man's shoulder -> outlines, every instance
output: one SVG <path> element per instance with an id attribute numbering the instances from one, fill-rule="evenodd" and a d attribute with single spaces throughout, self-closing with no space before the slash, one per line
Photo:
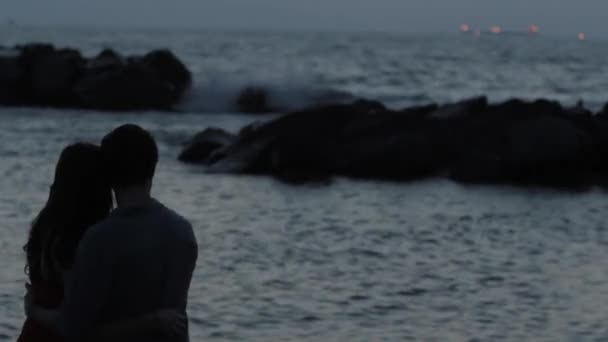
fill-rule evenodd
<path id="1" fill-rule="evenodd" d="M 78 245 L 78 250 L 87 255 L 105 255 L 109 252 L 108 245 L 112 245 L 115 241 L 117 234 L 111 229 L 112 225 L 107 223 L 107 219 L 99 222 L 88 228 L 84 233 Z"/>
<path id="2" fill-rule="evenodd" d="M 162 212 L 163 210 L 163 215 L 167 217 L 173 225 L 187 227 L 191 228 L 192 226 L 191 224 L 185 217 L 178 213 L 174 210 L 159 202 Z"/>
<path id="3" fill-rule="evenodd" d="M 99 242 L 113 240 L 120 237 L 125 224 L 129 226 L 133 224 L 133 217 L 124 218 L 120 213 L 117 214 L 113 213 L 103 220 L 93 225 L 87 230 L 83 239 L 92 240 Z M 148 216 L 140 223 L 146 226 L 151 223 L 162 223 L 182 237 L 190 238 L 194 238 L 193 229 L 191 224 L 186 218 L 159 202 L 157 202 L 157 208 L 152 216 Z"/>
<path id="4" fill-rule="evenodd" d="M 182 263 L 196 263 L 198 256 L 198 242 L 191 223 L 184 217 L 173 210 L 163 205 L 163 209 L 170 218 L 170 227 L 168 227 L 171 231 L 175 239 L 173 240 L 177 247 L 176 252 L 181 258 L 175 259 Z"/>
<path id="5" fill-rule="evenodd" d="M 162 215 L 166 218 L 171 229 L 176 233 L 183 239 L 187 239 L 196 242 L 193 230 L 192 224 L 183 216 L 178 213 L 174 210 L 170 208 L 159 202 L 161 209 L 164 213 Z"/>
<path id="6" fill-rule="evenodd" d="M 108 217 L 96 223 L 87 229 L 83 237 L 83 240 L 103 240 L 115 236 L 112 231 L 115 226 L 116 226 L 114 222 Z"/>

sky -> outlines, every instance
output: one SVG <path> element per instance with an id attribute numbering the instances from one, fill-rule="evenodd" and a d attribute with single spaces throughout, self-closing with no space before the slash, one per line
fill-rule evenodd
<path id="1" fill-rule="evenodd" d="M 389 31 L 413 33 L 455 31 L 464 22 L 475 28 L 485 29 L 493 25 L 500 25 L 507 30 L 524 30 L 531 24 L 537 24 L 545 34 L 574 35 L 580 32 L 607 37 L 606 13 L 608 13 L 608 0 L 373 0 L 44 0 L 0 0 L 0 23 L 11 18 L 20 25 L 101 27 L 108 28 L 140 27 L 169 29 L 192 28 L 272 30 L 357 31 Z"/>

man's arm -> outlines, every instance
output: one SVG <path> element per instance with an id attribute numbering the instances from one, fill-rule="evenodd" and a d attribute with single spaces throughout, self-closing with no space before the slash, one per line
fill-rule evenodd
<path id="1" fill-rule="evenodd" d="M 112 278 L 112 264 L 111 247 L 101 233 L 102 227 L 98 226 L 90 229 L 79 243 L 75 257 L 75 262 L 70 276 L 66 283 L 64 299 L 61 308 L 57 329 L 68 341 L 80 341 L 92 331 L 94 327 L 99 324 L 100 315 L 108 299 Z"/>
<path id="2" fill-rule="evenodd" d="M 190 223 L 183 233 L 184 235 L 181 239 L 179 248 L 173 252 L 168 269 L 167 279 L 168 277 L 167 287 L 165 292 L 167 297 L 164 298 L 163 305 L 167 307 L 172 307 L 185 313 L 187 304 L 188 294 L 193 274 L 198 257 L 198 244 Z"/>
<path id="3" fill-rule="evenodd" d="M 164 309 L 139 316 L 134 318 L 108 324 L 98 327 L 85 338 L 86 342 L 103 342 L 108 341 L 119 342 L 123 341 L 128 342 L 135 341 L 146 338 L 155 337 L 173 341 L 182 341 L 187 333 L 188 324 L 186 315 L 170 309 Z M 34 304 L 32 291 L 30 285 L 26 284 L 27 293 L 24 299 L 24 305 L 26 316 L 53 330 L 57 329 L 59 322 L 59 311 L 46 309 L 39 307 Z"/>
<path id="4" fill-rule="evenodd" d="M 87 342 L 104 342 L 108 341 L 119 342 L 123 341 L 128 342 L 137 341 L 152 338 L 162 338 L 163 340 L 178 341 L 182 341 L 184 335 L 187 331 L 188 324 L 186 315 L 170 309 L 166 309 L 149 313 L 135 318 L 104 325 L 97 328 L 95 332 L 87 338 Z"/>

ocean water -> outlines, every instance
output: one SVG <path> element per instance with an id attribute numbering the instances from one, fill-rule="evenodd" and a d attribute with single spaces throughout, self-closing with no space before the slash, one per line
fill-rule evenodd
<path id="1" fill-rule="evenodd" d="M 234 113 L 233 101 L 240 88 L 248 84 L 266 85 L 277 103 L 297 107 L 330 90 L 378 99 L 394 107 L 487 94 L 493 102 L 509 97 L 549 97 L 573 105 L 579 98 L 595 109 L 603 106 L 608 72 L 604 59 L 608 48 L 607 42 L 545 37 L 437 35 L 201 32 L 44 30 L 11 28 L 0 31 L 0 46 L 37 40 L 78 47 L 91 56 L 107 45 L 127 53 L 142 53 L 155 47 L 171 47 L 195 73 L 196 86 L 175 113 L 143 113 L 115 114 L 35 108 L 0 108 L 0 341 L 14 341 L 23 321 L 22 297 L 25 279 L 23 247 L 31 221 L 45 201 L 57 158 L 64 145 L 79 140 L 96 141 L 118 124 L 134 122 L 154 132 L 162 152 L 154 195 L 192 221 L 200 244 L 199 259 L 192 284 L 189 307 L 192 341 L 607 341 L 608 299 L 608 234 L 606 228 L 607 194 L 600 190 L 578 193 L 490 186 L 468 187 L 441 180 L 402 184 L 337 179 L 331 184 L 287 185 L 265 177 L 204 174 L 204 169 L 176 162 L 180 147 L 196 132 L 212 125 L 234 131 L 253 121 L 271 118 Z"/>
<path id="2" fill-rule="evenodd" d="M 487 94 L 493 102 L 513 97 L 533 98 L 548 97 L 571 105 L 582 99 L 591 107 L 600 107 L 607 101 L 604 89 L 608 86 L 606 56 L 608 52 L 608 41 L 600 40 L 579 41 L 575 39 L 511 34 L 495 35 L 486 34 L 478 38 L 471 35 L 449 34 L 313 33 L 164 31 L 160 30 L 132 31 L 12 28 L 0 30 L 0 45 L 9 46 L 26 42 L 47 42 L 80 48 L 87 56 L 93 56 L 106 46 L 123 53 L 142 54 L 154 48 L 170 48 L 185 62 L 195 75 L 196 84 L 189 97 L 177 108 L 184 112 L 211 113 L 231 111 L 238 91 L 248 84 L 267 87 L 274 103 L 297 108 L 332 90 L 381 101 L 393 107 L 460 100 L 465 97 Z"/>

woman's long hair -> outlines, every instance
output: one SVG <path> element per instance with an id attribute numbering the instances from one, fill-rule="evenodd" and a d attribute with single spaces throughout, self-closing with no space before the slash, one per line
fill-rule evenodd
<path id="1" fill-rule="evenodd" d="M 55 172 L 55 176 L 47 202 L 33 223 L 27 243 L 24 248 L 27 255 L 27 261 L 26 270 L 32 283 L 40 280 L 53 283 L 62 284 L 62 271 L 69 268 L 73 264 L 76 248 L 86 229 L 105 218 L 111 210 L 112 204 L 111 190 L 104 168 L 101 149 L 95 145 L 83 143 L 78 143 L 66 147 L 61 154 Z"/>

